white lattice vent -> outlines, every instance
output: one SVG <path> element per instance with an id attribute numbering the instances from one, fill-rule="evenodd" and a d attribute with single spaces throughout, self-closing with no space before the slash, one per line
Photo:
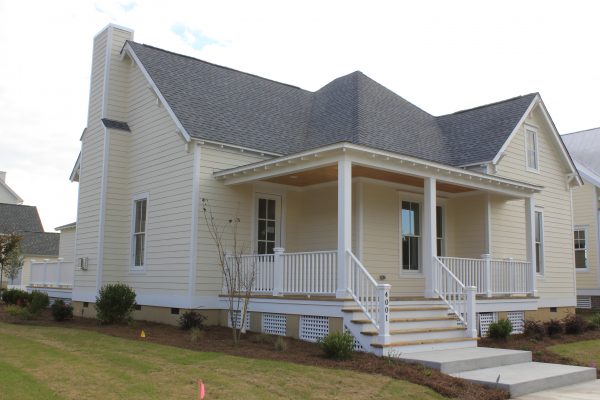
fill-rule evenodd
<path id="1" fill-rule="evenodd" d="M 353 347 L 355 351 L 359 351 L 364 352 L 365 350 L 358 340 L 356 338 L 351 332 L 345 324 L 344 327 L 345 332 L 350 334 L 353 338 Z"/>
<path id="2" fill-rule="evenodd" d="M 577 306 L 575 307 L 582 309 L 591 309 L 592 307 L 591 300 L 591 296 L 577 296 Z"/>
<path id="3" fill-rule="evenodd" d="M 242 320 L 242 313 L 239 311 L 234 311 L 234 318 L 236 323 L 236 327 L 239 329 L 241 328 Z M 246 316 L 244 322 L 244 326 L 245 330 L 249 330 L 250 328 L 250 313 L 246 311 Z M 232 328 L 231 318 L 231 314 L 228 314 L 228 320 L 227 318 L 228 327 Z"/>
<path id="4" fill-rule="evenodd" d="M 488 334 L 489 327 L 492 322 L 496 322 L 497 320 L 497 314 L 494 312 L 487 312 L 483 313 L 479 313 L 479 327 L 480 337 L 486 337 Z"/>
<path id="5" fill-rule="evenodd" d="M 317 340 L 326 336 L 329 334 L 329 318 L 325 316 L 312 316 L 302 315 L 300 318 L 300 339 L 305 341 L 316 342 Z"/>
<path id="6" fill-rule="evenodd" d="M 524 320 L 525 316 L 523 311 L 513 311 L 507 313 L 507 319 L 511 322 L 513 330 L 512 329 L 512 334 L 520 334 L 524 333 Z"/>
<path id="7" fill-rule="evenodd" d="M 262 332 L 275 335 L 286 336 L 286 325 L 287 319 L 285 314 L 262 313 Z"/>

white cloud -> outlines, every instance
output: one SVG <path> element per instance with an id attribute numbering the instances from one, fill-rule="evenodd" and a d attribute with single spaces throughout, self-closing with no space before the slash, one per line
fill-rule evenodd
<path id="1" fill-rule="evenodd" d="M 0 0 L 0 163 L 0 170 L 8 170 L 8 182 L 28 203 L 39 206 L 46 229 L 73 221 L 76 211 L 77 185 L 69 183 L 68 176 L 79 151 L 79 136 L 86 123 L 92 40 L 93 36 L 109 22 L 134 28 L 136 40 L 312 90 L 316 90 L 334 78 L 358 69 L 429 112 L 437 115 L 534 91 L 540 91 L 559 129 L 566 132 L 600 126 L 597 95 L 600 91 L 600 58 L 597 28 L 598 5 L 589 1 L 417 1 L 195 1 L 173 0 L 168 2 L 103 0 L 97 1 L 66 0 L 59 2 L 34 2 Z M 173 31 L 173 26 L 184 27 L 183 36 Z"/>

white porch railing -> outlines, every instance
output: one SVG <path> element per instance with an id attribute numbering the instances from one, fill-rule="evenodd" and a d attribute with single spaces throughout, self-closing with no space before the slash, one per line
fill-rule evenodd
<path id="1" fill-rule="evenodd" d="M 490 297 L 494 295 L 527 294 L 533 294 L 533 289 L 531 268 L 531 262 L 517 261 L 510 259 L 492 259 L 487 255 L 483 255 L 481 259 L 448 257 L 438 257 L 439 261 L 443 263 L 465 286 L 473 286 L 477 287 L 477 294 Z"/>
<path id="2" fill-rule="evenodd" d="M 433 256 L 433 287 L 434 291 L 466 327 L 468 335 L 473 338 L 477 337 L 476 314 L 475 308 L 476 294 L 476 290 L 475 286 L 466 286 L 438 257 Z"/>
<path id="3" fill-rule="evenodd" d="M 56 287 L 73 287 L 74 265 L 72 261 L 67 262 L 59 260 L 60 261 L 47 261 L 45 260 L 41 262 L 32 261 L 31 264 L 29 285 L 33 286 Z"/>
<path id="4" fill-rule="evenodd" d="M 367 317 L 377 329 L 380 336 L 384 342 L 389 336 L 389 293 L 391 285 L 377 283 L 360 261 L 352 252 L 347 251 L 348 262 L 347 266 L 349 285 L 349 290 L 352 297 L 362 310 Z"/>

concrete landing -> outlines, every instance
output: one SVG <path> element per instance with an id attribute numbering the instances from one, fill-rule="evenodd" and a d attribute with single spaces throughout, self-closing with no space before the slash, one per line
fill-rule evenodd
<path id="1" fill-rule="evenodd" d="M 596 400 L 600 399 L 600 379 L 592 381 L 564 387 L 539 392 L 523 396 L 516 398 L 519 400 Z"/>
<path id="2" fill-rule="evenodd" d="M 439 371 L 448 374 L 507 365 L 531 362 L 532 358 L 531 352 L 481 347 L 468 348 L 421 352 L 402 354 L 398 358 L 408 362 L 420 364 Z"/>
<path id="3" fill-rule="evenodd" d="M 557 364 L 551 364 L 532 362 L 523 363 L 468 371 L 451 374 L 451 375 L 490 387 L 497 387 L 509 391 L 512 397 L 521 396 L 527 394 L 588 381 L 592 381 L 596 379 L 596 368 L 590 368 Z"/>

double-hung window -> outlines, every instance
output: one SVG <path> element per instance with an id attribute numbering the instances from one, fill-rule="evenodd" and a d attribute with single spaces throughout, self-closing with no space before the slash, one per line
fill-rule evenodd
<path id="1" fill-rule="evenodd" d="M 578 269 L 585 269 L 588 267 L 587 254 L 587 231 L 586 227 L 580 226 L 576 226 L 574 230 L 574 240 L 575 262 L 575 267 Z"/>
<path id="2" fill-rule="evenodd" d="M 442 207 L 438 206 L 436 208 L 436 229 L 437 251 L 437 256 L 440 257 L 445 255 L 445 249 L 444 226 L 444 218 L 443 211 Z"/>
<path id="3" fill-rule="evenodd" d="M 534 171 L 539 171 L 539 159 L 537 131 L 530 127 L 525 127 L 525 137 L 526 157 L 527 169 Z"/>
<path id="4" fill-rule="evenodd" d="M 420 259 L 419 255 L 420 249 L 420 204 L 415 202 L 402 201 L 401 219 L 402 227 L 402 269 L 405 271 L 420 271 Z"/>
<path id="5" fill-rule="evenodd" d="M 536 263 L 536 272 L 543 275 L 544 255 L 544 240 L 543 217 L 543 213 L 540 211 L 535 211 L 534 215 L 535 219 L 534 221 L 535 225 L 535 241 Z"/>
<path id="6" fill-rule="evenodd" d="M 146 232 L 147 206 L 147 198 L 139 198 L 134 200 L 133 207 L 133 218 L 132 241 L 132 269 L 143 269 L 145 264 Z"/>

